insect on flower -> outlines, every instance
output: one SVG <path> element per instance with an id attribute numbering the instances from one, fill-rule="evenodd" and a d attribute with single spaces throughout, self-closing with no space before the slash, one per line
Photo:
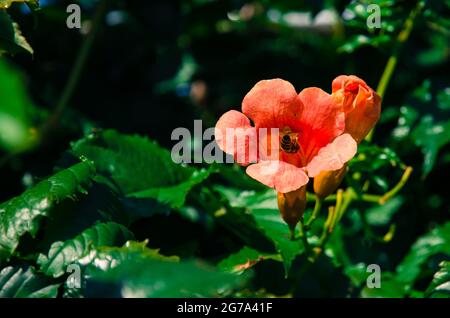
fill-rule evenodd
<path id="1" fill-rule="evenodd" d="M 291 132 L 289 127 L 285 127 L 282 132 L 281 134 L 280 147 L 284 152 L 289 153 L 295 153 L 300 150 L 300 146 L 298 142 L 298 137 L 299 133 L 297 133 Z"/>

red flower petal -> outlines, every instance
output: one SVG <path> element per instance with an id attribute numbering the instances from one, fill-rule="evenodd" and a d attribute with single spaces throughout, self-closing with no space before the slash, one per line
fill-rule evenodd
<path id="1" fill-rule="evenodd" d="M 252 155 L 257 155 L 256 150 L 257 148 L 257 140 L 255 128 L 250 125 L 250 120 L 243 114 L 235 110 L 231 110 L 222 115 L 216 124 L 215 131 L 215 139 L 220 148 L 226 153 L 233 155 L 237 163 L 246 166 L 252 161 L 256 161 L 257 158 L 250 156 L 249 150 L 251 145 L 252 151 L 256 152 Z M 227 137 L 230 137 L 234 140 L 228 140 Z M 251 139 L 253 143 L 249 143 Z"/>
<path id="2" fill-rule="evenodd" d="M 318 153 L 319 149 L 327 145 L 344 131 L 345 125 L 345 117 L 342 108 L 332 96 L 319 88 L 313 87 L 304 89 L 300 92 L 299 96 L 304 106 L 304 109 L 300 117 L 300 123 L 301 127 L 299 140 L 307 163 Z"/>
<path id="3" fill-rule="evenodd" d="M 348 134 L 343 134 L 335 139 L 333 142 L 322 148 L 306 167 L 309 176 L 313 177 L 317 175 L 323 171 L 330 171 L 339 169 L 356 154 L 357 148 L 357 144 L 355 140 Z"/>
<path id="4" fill-rule="evenodd" d="M 254 122 L 256 127 L 274 127 L 282 129 L 286 125 L 293 121 L 297 120 L 302 112 L 303 106 L 299 99 L 294 87 L 287 81 L 280 79 L 260 80 L 247 94 L 244 98 L 242 104 L 242 111 Z"/>
<path id="5" fill-rule="evenodd" d="M 332 93 L 334 93 L 339 90 L 344 88 L 347 92 L 352 90 L 352 88 L 357 91 L 356 89 L 359 85 L 365 88 L 369 88 L 365 81 L 354 75 L 339 75 L 339 76 L 335 78 L 331 84 L 331 89 Z"/>
<path id="6" fill-rule="evenodd" d="M 248 166 L 246 171 L 249 176 L 266 185 L 272 188 L 275 188 L 277 192 L 285 193 L 297 190 L 304 185 L 308 183 L 309 179 L 303 169 L 282 161 L 275 161 L 264 161 Z"/>
<path id="7" fill-rule="evenodd" d="M 361 79 L 353 75 L 348 76 L 342 75 L 336 78 L 332 83 L 332 87 L 333 95 L 337 102 L 341 104 L 346 115 L 345 132 L 350 133 L 357 142 L 361 142 L 370 131 L 379 119 L 381 110 L 381 97 Z"/>

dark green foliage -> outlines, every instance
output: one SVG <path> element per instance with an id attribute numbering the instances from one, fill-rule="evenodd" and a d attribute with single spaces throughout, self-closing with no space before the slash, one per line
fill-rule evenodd
<path id="1" fill-rule="evenodd" d="M 0 297 L 450 297 L 450 203 L 447 188 L 450 179 L 450 88 L 449 83 L 450 1 L 367 0 L 337 1 L 82 1 L 83 30 L 70 30 L 66 27 L 66 1 L 48 1 L 40 9 L 38 1 L 0 0 Z M 279 78 L 290 80 L 298 92 L 311 85 L 331 93 L 331 81 L 340 74 L 355 74 L 383 93 L 381 117 L 372 139 L 360 142 L 357 155 L 348 163 L 349 172 L 340 187 L 343 191 L 326 197 L 315 221 L 304 237 L 298 225 L 293 241 L 278 211 L 277 193 L 247 176 L 244 168 L 236 164 L 204 163 L 178 164 L 172 160 L 171 148 L 177 142 L 170 136 L 175 128 L 186 127 L 193 133 L 188 143 L 193 152 L 201 147 L 193 130 L 193 119 L 202 119 L 203 129 L 214 127 L 217 120 L 228 109 L 240 110 L 243 97 L 259 79 Z M 369 28 L 370 5 L 379 5 L 381 28 Z M 371 288 L 369 266 L 377 264 L 381 270 L 380 288 Z M 308 186 L 306 221 L 314 210 L 312 182 Z M 395 65 L 385 90 L 380 80 L 387 65 Z M 97 25 L 93 19 L 100 3 L 109 2 Z"/>
<path id="2" fill-rule="evenodd" d="M 1 269 L 0 274 L 0 298 L 56 298 L 60 284 L 56 284 L 50 285 L 50 280 L 42 275 L 38 274 L 32 267 L 25 269 L 18 267 L 9 266 Z"/>
<path id="3" fill-rule="evenodd" d="M 5 202 L 0 205 L 0 258 L 7 258 L 14 252 L 18 245 L 20 239 L 24 234 L 28 233 L 35 237 L 38 231 L 43 218 L 49 217 L 51 212 L 55 205 L 66 199 L 75 199 L 76 193 L 85 192 L 83 187 L 88 183 L 95 172 L 92 162 L 86 161 L 73 166 L 56 174 L 48 179 L 42 181 L 19 196 L 11 199 Z"/>

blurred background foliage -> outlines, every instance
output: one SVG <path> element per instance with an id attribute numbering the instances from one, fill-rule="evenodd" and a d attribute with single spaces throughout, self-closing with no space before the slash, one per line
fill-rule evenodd
<path id="1" fill-rule="evenodd" d="M 449 75 L 450 1 L 363 0 L 281 1 L 207 0 L 141 1 L 135 0 L 79 1 L 82 11 L 82 29 L 68 29 L 66 8 L 73 0 L 19 1 L 0 0 L 0 173 L 1 179 L 0 208 L 0 297 L 100 297 L 232 296 L 243 297 L 290 296 L 306 297 L 448 297 L 450 246 L 449 200 L 448 187 L 450 159 L 450 88 Z M 258 80 L 279 77 L 290 81 L 299 90 L 313 85 L 331 92 L 331 81 L 340 74 L 356 74 L 376 89 L 389 58 L 397 64 L 384 95 L 382 115 L 371 142 L 362 143 L 344 184 L 358 193 L 367 192 L 380 196 L 396 185 L 407 165 L 415 169 L 401 191 L 384 204 L 354 200 L 331 235 L 324 252 L 311 267 L 300 241 L 288 241 L 287 228 L 278 215 L 275 193 L 250 180 L 240 168 L 232 165 L 176 165 L 170 160 L 171 132 L 178 127 L 193 129 L 193 119 L 203 119 L 203 128 L 212 127 L 224 111 L 240 108 L 241 99 Z M 382 288 L 371 289 L 366 286 L 367 264 L 380 264 L 382 271 Z M 82 266 L 84 279 L 80 290 L 66 283 L 68 265 L 76 263 Z M 381 12 L 381 28 L 369 29 L 366 24 L 369 4 L 378 4 Z M 325 209 L 308 237 L 314 243 L 326 218 Z M 401 38 L 411 13 L 415 14 L 411 34 L 405 42 Z M 201 146 L 193 141 L 192 148 Z"/>

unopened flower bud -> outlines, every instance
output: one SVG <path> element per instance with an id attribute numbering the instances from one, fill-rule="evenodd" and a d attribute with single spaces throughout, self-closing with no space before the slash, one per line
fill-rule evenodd
<path id="1" fill-rule="evenodd" d="M 314 181 L 313 186 L 315 194 L 320 198 L 324 198 L 333 193 L 338 187 L 342 181 L 347 171 L 347 165 L 344 165 L 341 169 L 332 171 L 323 171 L 315 177 L 314 176 Z"/>
<path id="2" fill-rule="evenodd" d="M 296 225 L 300 220 L 305 210 L 307 200 L 306 197 L 306 185 L 296 190 L 291 192 L 285 193 L 278 193 L 278 205 L 280 213 L 283 219 L 288 225 L 291 232 L 291 238 L 293 238 L 294 233 Z"/>
<path id="3" fill-rule="evenodd" d="M 332 81 L 332 94 L 335 98 L 342 106 L 345 113 L 345 132 L 349 133 L 359 144 L 374 126 L 380 117 L 381 105 L 381 97 L 361 79 L 353 75 L 348 76 L 342 75 Z"/>

